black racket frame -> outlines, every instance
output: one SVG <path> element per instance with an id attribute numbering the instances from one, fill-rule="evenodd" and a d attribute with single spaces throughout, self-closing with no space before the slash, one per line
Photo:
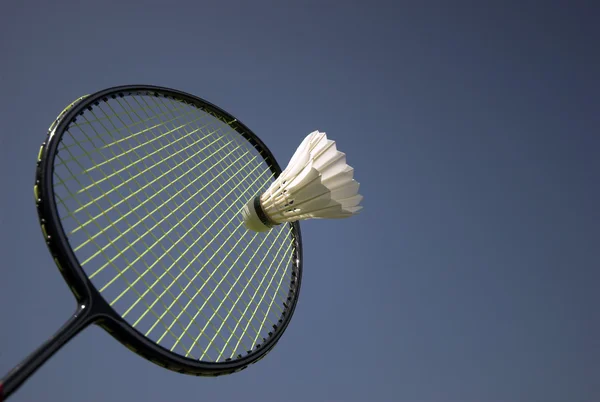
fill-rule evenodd
<path id="1" fill-rule="evenodd" d="M 38 154 L 34 190 L 36 207 L 43 236 L 53 259 L 77 300 L 76 312 L 54 335 L 0 381 L 0 402 L 11 394 L 58 350 L 71 339 L 90 324 L 97 324 L 129 349 L 148 360 L 160 366 L 176 372 L 199 376 L 218 376 L 240 371 L 263 358 L 276 345 L 290 322 L 298 300 L 302 276 L 302 243 L 299 222 L 290 223 L 294 252 L 292 259 L 292 273 L 288 295 L 281 317 L 265 339 L 244 354 L 223 362 L 204 362 L 185 357 L 172 352 L 153 342 L 131 326 L 113 310 L 92 284 L 77 260 L 61 224 L 54 195 L 53 178 L 54 161 L 61 138 L 70 125 L 86 110 L 112 99 L 135 95 L 161 97 L 185 102 L 223 121 L 248 141 L 262 156 L 276 177 L 281 174 L 281 169 L 272 153 L 256 134 L 235 117 L 211 103 L 188 93 L 163 87 L 146 85 L 129 85 L 109 88 L 80 99 L 64 111 L 51 126 Z"/>

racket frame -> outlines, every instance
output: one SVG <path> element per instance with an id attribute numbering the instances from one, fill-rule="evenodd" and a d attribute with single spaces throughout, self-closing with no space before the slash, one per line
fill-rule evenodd
<path id="1" fill-rule="evenodd" d="M 62 137 L 68 128 L 85 109 L 119 97 L 138 95 L 161 97 L 185 102 L 223 121 L 248 141 L 262 156 L 276 178 L 281 174 L 281 168 L 267 146 L 246 126 L 233 116 L 217 106 L 191 94 L 163 87 L 144 85 L 130 85 L 109 88 L 78 99 L 66 108 L 57 118 L 50 128 L 46 139 L 42 144 L 38 154 L 34 188 L 35 202 L 42 234 L 57 267 L 77 300 L 76 311 L 60 330 L 7 375 L 0 383 L 0 402 L 12 393 L 59 349 L 88 325 L 97 324 L 130 350 L 155 364 L 176 372 L 199 376 L 216 376 L 229 374 L 240 371 L 263 358 L 277 343 L 288 326 L 297 304 L 302 277 L 302 243 L 299 222 L 289 223 L 294 248 L 290 286 L 284 311 L 265 342 L 253 346 L 251 350 L 228 361 L 218 362 L 203 362 L 179 355 L 155 343 L 131 326 L 113 309 L 92 284 L 82 268 L 70 246 L 60 220 L 55 199 L 53 182 L 54 160 Z"/>

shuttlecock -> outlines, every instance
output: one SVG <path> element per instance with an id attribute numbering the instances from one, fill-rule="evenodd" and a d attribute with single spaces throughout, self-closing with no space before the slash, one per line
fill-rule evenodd
<path id="1" fill-rule="evenodd" d="M 294 154 L 286 168 L 265 192 L 256 196 L 247 203 L 242 210 L 243 221 L 247 229 L 259 232 L 269 231 L 271 227 L 286 222 L 310 219 L 336 219 L 350 217 L 363 208 L 359 204 L 363 198 L 358 192 L 360 184 L 353 179 L 354 169 L 346 164 L 346 155 L 336 149 L 335 141 L 328 140 L 325 132 L 314 131 L 304 139 Z"/>

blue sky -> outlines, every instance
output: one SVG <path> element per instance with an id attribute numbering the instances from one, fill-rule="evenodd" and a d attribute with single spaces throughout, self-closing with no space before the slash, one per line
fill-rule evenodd
<path id="1" fill-rule="evenodd" d="M 8 0 L 0 6 L 0 121 L 0 171 L 2 175 L 0 250 L 3 256 L 1 281 L 0 376 L 56 331 L 74 310 L 74 300 L 54 266 L 40 234 L 32 194 L 35 157 L 49 125 L 65 105 L 81 95 L 115 85 L 140 83 L 172 87 L 196 94 L 228 110 L 256 132 L 284 166 L 306 134 L 316 129 L 326 132 L 348 156 L 365 197 L 362 215 L 343 221 L 314 221 L 302 223 L 305 261 L 302 293 L 294 318 L 280 343 L 268 357 L 240 374 L 214 379 L 189 377 L 164 370 L 128 351 L 99 328 L 87 328 L 29 380 L 10 401 L 411 401 L 596 401 L 600 399 L 599 244 L 600 54 L 597 47 L 599 6 L 590 1 L 505 2 L 427 1 L 278 1 L 150 1 L 56 2 Z"/>

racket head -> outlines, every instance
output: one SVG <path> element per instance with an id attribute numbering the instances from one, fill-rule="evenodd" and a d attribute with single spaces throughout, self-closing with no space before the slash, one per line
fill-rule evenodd
<path id="1" fill-rule="evenodd" d="M 113 211 L 103 215 L 105 227 L 101 227 L 92 235 L 80 235 L 85 230 L 79 230 L 79 240 L 96 236 L 96 240 L 101 235 L 108 240 L 107 247 L 111 248 L 119 234 L 110 235 L 106 233 L 110 227 L 118 227 L 117 223 L 133 219 L 139 222 L 139 215 L 131 215 L 131 210 L 144 203 L 148 203 L 148 198 L 177 182 L 177 179 L 162 178 L 162 182 L 157 182 L 158 190 L 148 184 L 151 180 L 148 176 L 144 183 L 135 182 L 136 190 L 131 190 L 125 197 L 118 192 L 109 197 L 105 194 L 91 194 L 85 188 L 99 187 L 97 182 L 103 180 L 115 182 L 121 182 L 121 188 L 128 188 L 131 182 L 114 173 L 120 170 L 126 171 L 127 165 L 119 169 L 109 165 L 115 160 L 115 152 L 111 150 L 112 156 L 103 151 L 117 142 L 123 145 L 118 147 L 121 153 L 136 153 L 130 149 L 138 147 L 137 159 L 143 158 L 145 154 L 140 154 L 146 145 L 160 137 L 163 145 L 180 141 L 180 138 L 186 137 L 184 144 L 194 144 L 193 140 L 203 137 L 218 136 L 225 131 L 242 150 L 244 155 L 251 155 L 259 175 L 251 176 L 258 185 L 246 193 L 233 192 L 238 196 L 234 203 L 229 197 L 225 202 L 230 208 L 229 221 L 224 224 L 221 230 L 230 225 L 237 225 L 236 217 L 248 200 L 255 196 L 254 192 L 266 189 L 281 172 L 281 168 L 267 146 L 246 126 L 233 116 L 220 108 L 200 98 L 184 92 L 167 88 L 144 85 L 133 85 L 109 88 L 80 98 L 71 104 L 62 112 L 51 126 L 46 139 L 43 143 L 38 154 L 34 192 L 41 230 L 52 257 L 79 304 L 88 308 L 95 322 L 128 348 L 139 355 L 161 366 L 177 372 L 195 375 L 214 376 L 236 372 L 261 359 L 275 346 L 287 327 L 293 315 L 298 299 L 302 275 L 302 246 L 300 228 L 297 222 L 284 225 L 278 231 L 267 235 L 244 233 L 236 228 L 226 240 L 220 236 L 219 240 L 226 243 L 232 239 L 239 241 L 233 246 L 239 252 L 237 261 L 254 258 L 258 255 L 263 256 L 254 261 L 254 274 L 259 273 L 268 264 L 274 265 L 269 259 L 277 260 L 279 264 L 285 264 L 283 273 L 276 279 L 280 282 L 273 292 L 272 287 L 275 271 L 262 272 L 263 280 L 256 288 L 255 275 L 249 279 L 243 270 L 236 276 L 238 280 L 232 283 L 233 275 L 227 279 L 227 275 L 235 269 L 236 264 L 229 255 L 211 249 L 204 253 L 197 253 L 196 257 L 205 255 L 221 263 L 218 268 L 212 263 L 213 275 L 221 269 L 228 269 L 228 274 L 223 274 L 219 283 L 213 278 L 206 279 L 206 276 L 194 276 L 190 282 L 195 284 L 196 294 L 191 296 L 181 286 L 181 280 L 190 277 L 172 277 L 172 285 L 179 285 L 178 296 L 185 294 L 191 301 L 203 291 L 197 288 L 211 283 L 215 288 L 208 294 L 208 298 L 221 303 L 214 313 L 221 318 L 220 327 L 213 328 L 216 333 L 220 330 L 228 335 L 221 338 L 225 341 L 238 338 L 235 348 L 226 342 L 220 346 L 211 344 L 206 335 L 202 333 L 202 328 L 206 329 L 212 319 L 205 317 L 204 322 L 198 318 L 199 306 L 196 315 L 189 315 L 186 325 L 181 325 L 178 320 L 186 309 L 182 303 L 178 303 L 178 310 L 171 314 L 173 320 L 172 325 L 176 322 L 183 328 L 178 336 L 171 333 L 175 346 L 167 344 L 139 327 L 140 317 L 135 324 L 134 319 L 124 313 L 124 308 L 119 308 L 107 295 L 106 284 L 103 288 L 98 284 L 98 280 L 92 275 L 88 266 L 84 269 L 85 257 L 73 240 L 76 227 L 67 223 L 68 218 L 74 216 L 79 212 L 85 211 L 89 219 L 87 224 L 93 221 L 98 226 L 93 214 L 86 210 L 85 204 L 98 204 L 92 201 L 103 196 L 113 199 L 109 208 Z M 198 130 L 187 130 L 180 128 L 186 126 L 173 123 L 177 118 L 168 120 L 170 124 L 164 124 L 161 130 L 151 123 L 156 122 L 158 111 L 150 105 L 146 111 L 147 120 L 141 118 L 137 121 L 129 115 L 131 124 L 124 123 L 112 133 L 118 137 L 105 138 L 101 146 L 94 144 L 94 140 L 79 138 L 89 142 L 85 145 L 77 144 L 77 135 L 81 136 L 81 132 L 74 133 L 81 123 L 91 127 L 95 124 L 92 119 L 110 121 L 112 117 L 106 114 L 107 106 L 121 105 L 123 110 L 119 111 L 123 117 L 129 106 L 122 106 L 118 100 L 144 100 L 146 105 L 152 104 L 148 101 L 152 99 L 157 101 L 156 106 L 162 102 L 165 108 L 160 107 L 162 114 L 177 117 L 175 111 L 179 106 L 194 117 L 202 117 L 212 121 L 213 125 L 204 131 L 201 126 L 195 126 Z M 217 358 L 207 356 L 207 348 L 201 358 L 194 356 L 187 348 L 187 353 L 181 352 L 182 339 L 187 332 L 183 326 L 191 327 L 193 323 L 198 329 L 196 340 L 207 338 L 208 346 L 222 351 Z M 80 191 L 67 191 L 56 186 L 67 187 L 60 175 L 71 162 L 64 159 L 75 160 L 83 173 L 74 173 L 70 170 L 73 177 L 80 175 L 88 178 L 90 182 L 82 183 L 78 180 L 74 188 Z M 177 225 L 184 221 L 193 226 L 198 219 L 214 219 L 212 228 L 224 222 L 209 214 L 197 214 L 181 220 L 179 215 L 172 215 L 170 220 L 166 224 Z M 127 283 L 126 275 L 121 271 L 141 264 L 142 259 L 132 262 L 124 257 L 124 252 L 120 252 L 121 262 L 111 264 L 115 266 L 121 264 L 121 270 L 115 275 L 113 283 L 118 283 L 121 278 Z M 145 198 L 141 199 L 137 196 L 135 204 L 126 202 L 125 213 L 122 208 L 117 212 L 113 201 L 126 198 L 146 185 L 148 191 L 143 192 Z M 217 204 L 223 203 L 226 199 L 219 200 L 219 192 L 224 186 L 220 186 L 209 196 L 197 193 L 190 198 L 192 205 L 199 204 L 210 199 Z M 212 176 L 224 171 L 225 166 L 231 167 L 230 160 L 226 161 L 225 165 L 215 169 L 218 164 L 210 161 L 203 165 L 206 171 L 212 170 Z M 224 317 L 218 312 L 229 299 L 231 305 L 225 304 L 225 308 L 232 316 L 234 310 L 241 311 L 235 307 L 245 305 L 246 309 L 231 321 L 230 316 Z M 136 127 L 147 134 L 138 146 L 133 143 L 125 144 L 130 137 L 140 134 L 129 128 Z M 223 290 L 230 286 L 229 292 L 241 283 L 246 285 L 241 294 L 237 293 L 237 301 Z M 87 196 L 86 200 L 93 200 L 85 203 L 78 199 L 77 204 L 78 208 L 67 206 L 64 200 L 65 196 L 74 199 Z M 172 303 L 178 302 L 164 282 L 158 279 L 153 283 L 158 284 L 155 288 L 170 294 L 174 300 Z M 159 204 L 154 203 L 155 211 L 161 208 L 171 211 L 178 202 L 171 201 Z M 92 176 L 85 168 L 94 169 L 99 163 L 107 167 L 100 176 Z M 130 250 L 138 237 L 124 236 L 120 231 L 120 239 L 128 243 Z M 282 246 L 288 246 L 285 253 L 274 256 L 270 251 L 276 243 L 281 251 Z M 169 151 L 165 151 L 163 146 L 163 154 L 157 154 L 158 165 L 170 158 Z M 245 174 L 242 168 L 233 173 L 229 172 L 231 181 L 243 178 L 235 175 Z M 131 275 L 129 275 L 129 285 L 120 292 L 132 294 L 136 287 L 131 285 Z M 232 326 L 234 320 L 239 327 L 245 325 L 242 335 L 236 334 Z M 84 151 L 76 155 L 71 154 L 68 148 L 77 145 Z M 154 258 L 155 263 L 167 254 L 155 255 L 143 264 L 147 267 Z M 151 269 L 138 274 L 138 280 L 150 271 L 154 277 L 159 278 Z M 268 287 L 262 284 L 269 275 L 273 275 Z M 251 292 L 262 297 L 258 300 L 247 297 Z M 269 305 L 261 305 L 266 295 L 271 301 Z M 251 324 L 255 331 L 249 336 L 246 331 Z M 179 170 L 183 174 L 190 171 L 189 165 Z M 151 164 L 146 159 L 143 164 L 142 172 Z M 271 309 L 274 304 L 279 305 L 279 312 L 275 313 Z M 256 319 L 261 327 L 257 330 L 251 320 Z M 239 243 L 246 245 L 242 253 L 237 248 Z M 169 312 L 168 306 L 164 303 L 163 316 Z M 74 138 L 75 143 L 65 143 L 67 137 Z M 219 289 L 223 295 L 214 300 L 214 296 Z M 209 236 L 214 233 L 214 229 L 203 232 Z M 192 153 L 191 166 L 195 166 L 195 157 Z M 159 299 L 158 291 L 148 290 Z M 123 296 L 120 300 L 135 300 L 130 295 L 129 299 Z M 157 241 L 152 244 L 151 249 L 161 243 Z M 195 262 L 187 263 L 186 271 Z M 87 159 L 88 166 L 79 162 Z M 182 197 L 178 204 L 186 204 Z M 179 240 L 186 238 L 179 232 Z M 165 240 L 160 244 L 164 252 Z M 205 303 L 213 303 L 204 296 Z M 90 152 L 95 152 L 95 159 L 90 156 Z M 166 242 L 177 242 L 169 237 Z M 98 246 L 99 253 L 103 254 L 102 247 Z M 240 347 L 240 343 L 245 344 L 251 347 Z M 165 132 L 169 134 L 170 138 L 163 137 Z M 246 335 L 245 343 L 239 340 Z M 129 222 L 127 228 L 137 223 Z M 259 236 L 277 236 L 277 238 L 261 237 Z M 179 271 L 172 272 L 186 272 L 179 266 Z M 212 333 L 213 341 L 218 334 Z M 174 167 L 177 163 L 163 167 Z M 172 269 L 175 264 L 173 262 L 168 270 Z M 250 242 L 247 236 L 254 236 Z M 226 149 L 229 142 L 221 147 Z M 67 156 L 59 156 L 59 151 Z M 73 218 L 81 226 L 82 222 Z M 94 114 L 94 110 L 103 112 Z M 237 218 L 240 225 L 242 218 Z M 188 248 L 184 253 L 191 253 Z M 199 320 L 203 325 L 196 325 Z M 222 330 L 225 325 L 229 330 Z M 99 133 L 100 137 L 107 133 Z M 122 264 L 129 261 L 130 265 Z M 138 166 L 136 172 L 141 172 Z M 163 273 L 160 278 L 166 278 Z M 184 155 L 191 155 L 187 151 Z M 166 339 L 163 332 L 162 339 Z M 139 296 L 138 301 L 144 298 Z M 262 316 L 258 313 L 259 307 Z M 136 108 L 131 107 L 130 112 Z M 203 269 L 209 265 L 204 264 Z M 244 180 L 249 179 L 244 175 Z M 186 120 L 188 126 L 190 121 Z M 142 237 L 148 233 L 144 232 Z M 249 261 L 245 267 L 249 266 Z"/>

